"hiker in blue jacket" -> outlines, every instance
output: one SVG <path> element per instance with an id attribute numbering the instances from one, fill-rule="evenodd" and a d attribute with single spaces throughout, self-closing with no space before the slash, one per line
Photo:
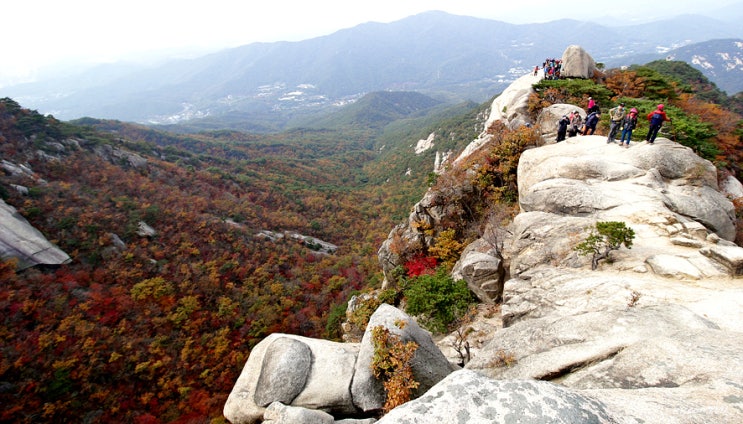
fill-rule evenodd
<path id="1" fill-rule="evenodd" d="M 592 112 L 586 117 L 583 135 L 591 135 L 595 132 L 596 126 L 599 121 L 600 117 L 600 112 Z"/>

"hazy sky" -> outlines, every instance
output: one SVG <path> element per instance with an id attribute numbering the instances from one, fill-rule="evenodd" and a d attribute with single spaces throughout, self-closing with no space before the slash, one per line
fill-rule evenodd
<path id="1" fill-rule="evenodd" d="M 561 18 L 592 19 L 610 15 L 628 22 L 649 18 L 648 13 L 673 15 L 698 12 L 713 7 L 721 7 L 741 0 L 623 0 L 619 2 L 582 1 L 572 5 L 570 1 L 550 0 L 517 0 L 513 1 L 477 0 L 292 0 L 42 0 L 5 2 L 0 6 L 4 39 L 0 46 L 0 87 L 12 76 L 31 76 L 38 67 L 53 63 L 86 61 L 91 62 L 112 61 L 147 52 L 153 54 L 164 49 L 176 48 L 186 51 L 226 48 L 261 41 L 295 41 L 328 34 L 366 22 L 390 22 L 429 10 L 440 10 L 455 14 L 499 20 L 514 23 L 544 22 Z"/>

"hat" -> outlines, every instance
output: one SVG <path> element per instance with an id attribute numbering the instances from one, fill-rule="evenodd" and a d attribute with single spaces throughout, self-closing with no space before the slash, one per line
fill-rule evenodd
<path id="1" fill-rule="evenodd" d="M 620 103 L 619 105 L 623 107 L 625 106 L 625 103 Z"/>
<path id="2" fill-rule="evenodd" d="M 638 110 L 636 108 L 632 108 L 630 111 L 630 113 L 638 113 Z"/>
<path id="3" fill-rule="evenodd" d="M 663 110 L 664 106 L 664 104 L 660 104 L 656 107 L 660 110 Z"/>

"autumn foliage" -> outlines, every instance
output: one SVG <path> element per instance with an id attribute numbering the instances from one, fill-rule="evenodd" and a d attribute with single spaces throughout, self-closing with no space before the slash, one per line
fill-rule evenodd
<path id="1" fill-rule="evenodd" d="M 418 387 L 420 383 L 415 380 L 412 369 L 411 361 L 419 345 L 413 341 L 403 342 L 401 338 L 382 326 L 376 326 L 371 329 L 372 341 L 374 352 L 371 364 L 373 375 L 382 382 L 386 395 L 385 403 L 383 407 L 384 412 L 388 412 L 394 408 L 412 399 L 412 391 Z M 405 323 L 401 321 L 398 325 L 404 328 Z"/>
<path id="2" fill-rule="evenodd" d="M 174 137 L 119 124 L 115 133 L 61 123 L 6 100 L 0 102 L 0 151 L 3 159 L 27 165 L 33 175 L 0 175 L 0 195 L 74 260 L 57 268 L 17 270 L 13 261 L 0 263 L 0 422 L 77 422 L 196 423 L 222 420 L 222 407 L 253 346 L 270 333 L 281 332 L 323 337 L 329 311 L 379 276 L 376 249 L 392 224 L 383 214 L 373 214 L 368 194 L 349 177 L 364 163 L 363 154 L 342 142 L 294 148 L 286 145 L 291 140 L 254 140 L 245 135 L 239 142 L 207 135 Z M 320 254 L 310 244 L 288 237 L 273 241 L 258 234 L 260 230 L 294 230 L 341 246 L 335 255 Z M 100 153 L 105 145 L 136 153 L 147 159 L 146 167 L 135 167 L 125 160 L 108 159 Z M 138 235 L 138 222 L 145 222 L 156 230 L 155 236 Z M 30 188 L 27 196 L 11 188 L 12 183 Z M 327 159 L 333 153 L 345 158 Z M 65 141 L 63 153 L 56 147 Z"/>

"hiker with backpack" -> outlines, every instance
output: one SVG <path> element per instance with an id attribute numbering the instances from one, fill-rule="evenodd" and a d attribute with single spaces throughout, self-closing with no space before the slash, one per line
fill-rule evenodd
<path id="1" fill-rule="evenodd" d="M 647 119 L 650 121 L 650 125 L 649 129 L 648 134 L 645 141 L 649 144 L 653 144 L 657 136 L 660 129 L 665 121 L 672 121 L 665 113 L 663 104 L 659 104 L 655 110 L 647 115 Z"/>
<path id="2" fill-rule="evenodd" d="M 607 144 L 610 143 L 615 142 L 615 137 L 625 115 L 624 108 L 624 103 L 620 103 L 617 107 L 610 109 L 609 113 L 610 119 L 610 126 L 609 133 L 607 139 Z"/>
<path id="3" fill-rule="evenodd" d="M 594 134 L 595 130 L 600 118 L 600 112 L 594 111 L 587 116 L 585 122 L 584 129 L 582 135 L 590 135 Z"/>
<path id="4" fill-rule="evenodd" d="M 628 148 L 631 140 L 632 131 L 636 128 L 638 111 L 635 107 L 630 110 L 630 113 L 625 116 L 622 121 L 622 131 L 619 145 Z M 626 142 L 624 141 L 626 136 Z"/>

